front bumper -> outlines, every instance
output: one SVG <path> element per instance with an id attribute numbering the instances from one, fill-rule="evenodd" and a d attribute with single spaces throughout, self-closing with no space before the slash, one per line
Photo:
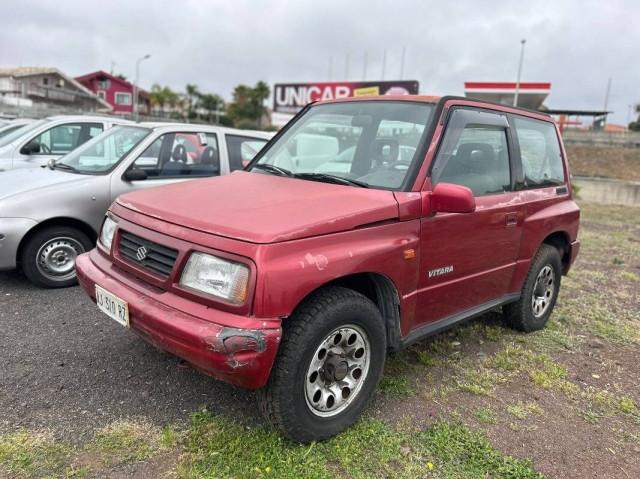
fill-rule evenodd
<path id="1" fill-rule="evenodd" d="M 0 270 L 10 270 L 16 268 L 17 254 L 20 243 L 26 233 L 38 223 L 36 221 L 28 218 L 0 218 Z"/>
<path id="2" fill-rule="evenodd" d="M 100 286 L 128 303 L 131 328 L 148 342 L 187 361 L 196 368 L 217 379 L 246 388 L 260 388 L 267 383 L 282 335 L 279 318 L 254 318 L 216 310 L 212 318 L 204 319 L 188 313 L 188 301 L 171 293 L 151 287 L 115 266 L 95 248 L 90 252 L 79 256 L 76 261 L 76 268 L 80 284 L 95 303 L 95 284 Z M 183 306 L 178 310 L 177 305 Z"/>

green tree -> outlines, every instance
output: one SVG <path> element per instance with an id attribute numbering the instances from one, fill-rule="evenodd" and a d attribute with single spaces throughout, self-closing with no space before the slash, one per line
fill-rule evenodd
<path id="1" fill-rule="evenodd" d="M 219 122 L 218 112 L 224 109 L 224 100 L 219 95 L 215 94 L 199 94 L 199 107 L 206 112 L 206 121 L 212 121 L 215 119 Z"/>
<path id="2" fill-rule="evenodd" d="M 227 113 L 235 125 L 241 125 L 245 128 L 252 124 L 256 127 L 261 126 L 261 120 L 266 111 L 264 104 L 270 93 L 268 85 L 264 81 L 260 81 L 253 87 L 242 84 L 235 87 L 233 94 L 233 102 L 228 105 Z"/>
<path id="3" fill-rule="evenodd" d="M 185 88 L 186 93 L 186 97 L 188 105 L 188 118 L 194 118 L 197 116 L 196 111 L 201 94 L 199 91 L 197 86 L 193 84 L 187 84 Z"/>
<path id="4" fill-rule="evenodd" d="M 156 83 L 152 87 L 149 96 L 152 108 L 159 109 L 164 113 L 166 107 L 174 109 L 178 106 L 180 99 L 180 95 L 167 86 L 162 86 Z"/>

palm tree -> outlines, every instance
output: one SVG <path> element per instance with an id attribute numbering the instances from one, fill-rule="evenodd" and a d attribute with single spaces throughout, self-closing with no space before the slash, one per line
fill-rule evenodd
<path id="1" fill-rule="evenodd" d="M 256 117 L 255 116 L 258 127 L 260 127 L 261 123 L 262 117 L 266 110 L 264 106 L 264 101 L 269 97 L 270 93 L 270 89 L 267 83 L 263 81 L 258 81 L 253 89 L 252 99 L 254 104 Z"/>
<path id="2" fill-rule="evenodd" d="M 187 84 L 185 88 L 186 91 L 186 95 L 188 103 L 188 117 L 191 118 L 195 116 L 195 111 L 197 103 L 197 99 L 201 96 L 197 86 L 193 84 Z"/>

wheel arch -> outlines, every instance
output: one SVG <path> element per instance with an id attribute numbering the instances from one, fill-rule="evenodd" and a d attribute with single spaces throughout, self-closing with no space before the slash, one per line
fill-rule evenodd
<path id="1" fill-rule="evenodd" d="M 385 274 L 371 272 L 361 272 L 347 275 L 333 279 L 317 287 L 304 296 L 294 309 L 294 312 L 305 302 L 320 290 L 333 286 L 338 286 L 353 290 L 365 296 L 375 304 L 384 320 L 387 337 L 387 346 L 390 351 L 398 351 L 401 347 L 401 335 L 400 322 L 401 318 L 400 297 L 395 283 Z"/>
<path id="2" fill-rule="evenodd" d="M 97 233 L 94 228 L 84 221 L 68 217 L 58 217 L 54 218 L 50 218 L 35 225 L 24 235 L 19 244 L 16 254 L 16 264 L 21 264 L 22 254 L 26 245 L 33 236 L 44 229 L 57 226 L 73 227 L 81 231 L 88 236 L 94 244 L 97 239 Z"/>
<path id="3" fill-rule="evenodd" d="M 556 248 L 560 255 L 563 268 L 563 274 L 567 273 L 570 265 L 571 257 L 571 241 L 568 232 L 560 230 L 549 234 L 544 238 L 541 244 L 547 244 Z"/>

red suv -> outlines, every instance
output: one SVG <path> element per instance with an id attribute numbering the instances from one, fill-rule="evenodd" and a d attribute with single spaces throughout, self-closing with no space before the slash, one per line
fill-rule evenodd
<path id="1" fill-rule="evenodd" d="M 270 142 L 245 169 L 229 175 L 122 195 L 112 206 L 105 219 L 97 248 L 77 259 L 78 276 L 84 289 L 106 314 L 160 348 L 182 358 L 210 376 L 247 388 L 260 389 L 260 404 L 265 414 L 289 437 L 303 442 L 327 438 L 350 426 L 372 398 L 383 371 L 385 354 L 501 305 L 508 325 L 525 332 L 544 328 L 556 301 L 561 281 L 578 253 L 579 208 L 573 200 L 566 156 L 554 120 L 545 114 L 462 98 L 406 96 L 339 100 L 309 105 Z"/>

